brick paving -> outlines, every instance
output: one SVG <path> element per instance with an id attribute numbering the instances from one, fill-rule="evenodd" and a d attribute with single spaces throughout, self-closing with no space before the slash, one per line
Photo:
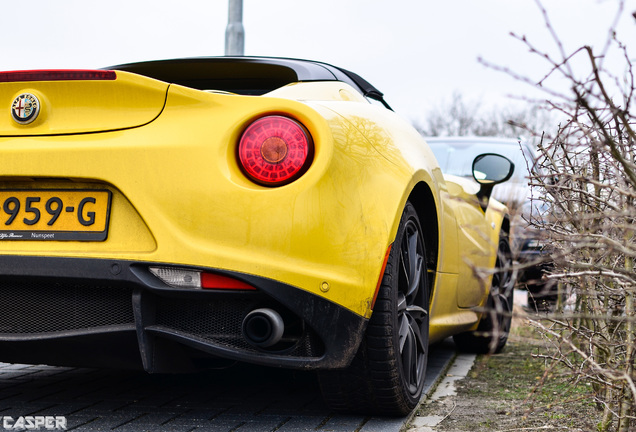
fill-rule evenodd
<path id="1" fill-rule="evenodd" d="M 231 369 L 180 375 L 151 375 L 139 372 L 0 363 L 0 416 L 66 416 L 68 430 L 78 431 L 157 432 L 253 432 L 269 431 L 398 432 L 408 419 L 358 416 L 334 414 L 323 404 L 315 377 L 310 373 L 246 366 L 238 366 Z M 426 393 L 454 355 L 454 347 L 446 342 L 431 349 L 426 389 Z"/>

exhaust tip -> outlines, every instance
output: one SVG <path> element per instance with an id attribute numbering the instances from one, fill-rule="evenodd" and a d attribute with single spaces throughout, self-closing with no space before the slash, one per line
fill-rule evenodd
<path id="1" fill-rule="evenodd" d="M 275 345 L 281 340 L 284 330 L 284 323 L 280 314 L 273 310 L 268 308 L 260 308 L 254 310 L 247 314 L 242 323 L 242 329 L 243 335 L 247 342 L 256 347 L 261 348 L 267 348 Z"/>

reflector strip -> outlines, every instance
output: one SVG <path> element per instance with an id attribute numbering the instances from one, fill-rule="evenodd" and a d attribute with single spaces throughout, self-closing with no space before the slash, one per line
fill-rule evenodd
<path id="1" fill-rule="evenodd" d="M 18 82 L 41 81 L 61 81 L 84 80 L 116 80 L 116 72 L 111 70 L 26 70 L 24 71 L 16 71 L 0 72 L 0 82 Z"/>
<path id="2" fill-rule="evenodd" d="M 210 273 L 201 273 L 201 284 L 202 288 L 207 289 L 223 289 L 246 290 L 256 290 L 256 288 L 250 285 L 238 280 L 228 277 Z"/>
<path id="3" fill-rule="evenodd" d="M 388 248 L 385 255 L 380 274 L 376 287 L 376 288 L 370 309 L 372 311 L 374 307 L 383 279 L 386 268 L 390 254 L 392 246 L 392 243 Z"/>

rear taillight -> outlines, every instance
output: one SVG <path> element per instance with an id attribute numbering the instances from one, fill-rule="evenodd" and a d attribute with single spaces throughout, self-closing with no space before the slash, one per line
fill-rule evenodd
<path id="1" fill-rule="evenodd" d="M 267 116 L 254 121 L 244 132 L 239 142 L 238 154 L 240 163 L 247 176 L 257 183 L 268 186 L 278 186 L 286 184 L 296 179 L 305 172 L 311 162 L 313 151 L 313 143 L 308 132 L 299 122 L 283 116 Z"/>
<path id="2" fill-rule="evenodd" d="M 58 81 L 81 80 L 116 80 L 116 72 L 111 70 L 27 70 L 25 71 L 16 71 L 0 72 L 0 82 L 18 82 L 41 81 Z"/>
<path id="3" fill-rule="evenodd" d="M 209 289 L 228 290 L 256 290 L 256 288 L 248 284 L 237 279 L 215 273 L 203 272 L 198 270 L 168 267 L 149 267 L 150 272 L 168 285 L 175 288 Z"/>

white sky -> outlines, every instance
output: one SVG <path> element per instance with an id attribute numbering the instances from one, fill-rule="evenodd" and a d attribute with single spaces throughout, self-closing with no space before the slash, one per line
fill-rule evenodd
<path id="1" fill-rule="evenodd" d="M 499 105 L 510 103 L 506 96 L 534 96 L 533 89 L 479 63 L 478 57 L 540 79 L 548 70 L 537 56 L 529 56 L 525 47 L 508 35 L 511 31 L 527 36 L 536 46 L 554 53 L 554 46 L 535 0 L 244 0 L 245 54 L 307 58 L 335 64 L 358 73 L 382 91 L 395 110 L 412 120 L 421 119 L 431 107 L 449 100 L 453 92 L 459 92 L 469 99 Z M 32 0 L 28 2 L 4 1 L 0 10 L 0 23 L 4 36 L 0 41 L 0 71 L 39 68 L 95 68 L 135 61 L 182 57 L 223 55 L 228 0 L 183 0 L 179 2 L 159 0 L 110 0 L 106 1 L 74 0 Z M 618 0 L 543 0 L 549 15 L 568 53 L 585 43 L 601 49 L 616 14 Z M 619 38 L 629 44 L 636 41 L 636 21 L 630 14 L 636 10 L 636 0 L 626 0 L 626 9 L 619 24 Z"/>

